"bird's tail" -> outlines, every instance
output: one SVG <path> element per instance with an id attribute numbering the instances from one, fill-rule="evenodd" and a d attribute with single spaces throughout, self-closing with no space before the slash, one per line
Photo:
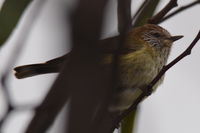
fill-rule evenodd
<path id="1" fill-rule="evenodd" d="M 14 68 L 15 72 L 15 74 L 16 78 L 20 79 L 29 77 L 42 74 L 52 73 L 59 72 L 59 68 L 60 69 L 58 65 L 54 65 L 47 63 L 42 63 L 40 64 L 33 64 L 21 66 Z"/>

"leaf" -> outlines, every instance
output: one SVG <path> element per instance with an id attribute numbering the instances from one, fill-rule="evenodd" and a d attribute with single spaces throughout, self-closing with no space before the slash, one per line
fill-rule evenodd
<path id="1" fill-rule="evenodd" d="M 137 19 L 133 25 L 133 27 L 136 27 L 141 26 L 147 23 L 149 17 L 150 19 L 151 15 L 152 17 L 154 13 L 156 8 L 160 1 L 161 0 L 146 0 L 146 4 L 144 8 L 141 12 L 137 18 Z"/>
<path id="2" fill-rule="evenodd" d="M 137 109 L 136 109 L 131 112 L 123 119 L 121 127 L 121 133 L 133 133 L 134 125 L 136 124 L 134 124 L 137 113 Z"/>
<path id="3" fill-rule="evenodd" d="M 2 46 L 8 38 L 13 31 L 16 26 L 18 23 L 24 11 L 32 0 L 6 0 L 4 3 L 2 8 L 0 12 L 0 46 Z"/>

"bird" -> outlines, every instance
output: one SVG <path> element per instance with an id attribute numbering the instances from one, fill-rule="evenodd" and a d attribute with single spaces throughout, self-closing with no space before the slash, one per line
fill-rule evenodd
<path id="1" fill-rule="evenodd" d="M 147 24 L 135 28 L 131 28 L 128 32 L 123 45 L 122 49 L 120 49 L 119 56 L 118 60 L 119 60 L 118 66 L 119 82 L 118 88 L 119 88 L 113 97 L 110 104 L 109 109 L 111 112 L 118 111 L 122 111 L 128 109 L 132 104 L 135 99 L 142 93 L 142 89 L 150 83 L 166 64 L 172 47 L 174 42 L 182 38 L 183 35 L 173 36 L 165 29 L 160 26 L 153 24 Z M 70 52 L 62 56 L 48 61 L 44 63 L 34 64 L 19 66 L 14 68 L 16 78 L 21 79 L 38 75 L 59 72 L 61 69 L 65 61 L 67 62 L 70 57 Z M 105 66 L 110 66 L 113 62 L 114 54 L 118 49 L 117 43 L 119 42 L 120 36 L 116 36 L 105 39 L 100 40 L 97 44 L 103 53 L 102 60 L 99 62 Z M 153 88 L 154 91 L 163 81 L 164 75 Z"/>

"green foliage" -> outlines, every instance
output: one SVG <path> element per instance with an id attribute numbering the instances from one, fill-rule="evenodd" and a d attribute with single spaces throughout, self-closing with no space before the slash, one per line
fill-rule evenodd
<path id="1" fill-rule="evenodd" d="M 32 0 L 6 0 L 0 12 L 0 46 L 2 46 L 8 38 L 16 26 L 24 11 L 29 4 Z"/>
<path id="2" fill-rule="evenodd" d="M 154 13 L 156 8 L 158 5 L 160 1 L 161 0 L 147 0 L 145 1 L 149 1 L 148 2 L 145 7 L 140 14 L 134 24 L 133 27 L 136 27 L 141 26 L 147 23 L 148 19 L 152 17 L 150 16 L 153 16 Z"/>
<path id="3" fill-rule="evenodd" d="M 137 109 L 134 110 L 127 115 L 122 122 L 121 129 L 121 133 L 132 133 L 134 128 L 135 116 L 136 118 L 137 113 Z"/>

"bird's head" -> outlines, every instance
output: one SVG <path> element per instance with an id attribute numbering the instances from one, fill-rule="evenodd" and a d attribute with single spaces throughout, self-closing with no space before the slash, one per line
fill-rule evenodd
<path id="1" fill-rule="evenodd" d="M 132 35 L 135 36 L 134 39 L 139 41 L 143 43 L 141 44 L 144 44 L 157 49 L 170 48 L 171 48 L 172 44 L 176 41 L 183 37 L 184 36 L 171 36 L 169 32 L 163 28 L 157 25 L 151 24 L 146 24 L 146 25 L 136 28 L 134 28 L 132 32 L 133 32 Z"/>
<path id="2" fill-rule="evenodd" d="M 184 36 L 171 36 L 169 32 L 163 28 L 157 25 L 151 24 L 146 24 L 146 25 L 139 27 L 131 29 L 128 36 L 128 40 L 126 44 L 126 48 L 127 47 L 130 49 L 139 50 L 147 53 L 147 55 L 152 55 L 153 57 L 161 59 L 165 64 L 166 62 L 168 57 L 171 49 L 172 44 L 177 40 L 178 40 Z"/>

